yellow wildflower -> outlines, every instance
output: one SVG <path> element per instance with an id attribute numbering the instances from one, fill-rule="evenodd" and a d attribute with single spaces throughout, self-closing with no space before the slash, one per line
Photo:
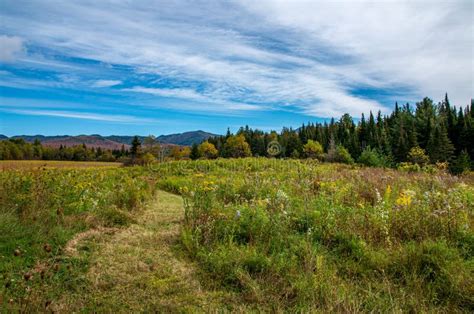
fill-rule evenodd
<path id="1" fill-rule="evenodd" d="M 412 199 L 415 195 L 415 192 L 410 190 L 404 190 L 399 196 L 396 200 L 396 204 L 402 206 L 407 206 L 411 205 L 412 201 Z"/>

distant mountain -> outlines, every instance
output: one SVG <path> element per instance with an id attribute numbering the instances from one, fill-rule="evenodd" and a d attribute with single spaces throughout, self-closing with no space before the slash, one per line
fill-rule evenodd
<path id="1" fill-rule="evenodd" d="M 129 145 L 131 145 L 132 139 L 133 141 L 134 136 L 121 136 L 114 135 L 110 136 L 106 136 L 103 138 L 119 143 Z M 138 137 L 143 144 L 143 140 L 147 137 L 143 136 L 138 136 Z"/>
<path id="2" fill-rule="evenodd" d="M 89 147 L 101 148 L 104 149 L 121 149 L 122 145 L 127 149 L 130 146 L 134 136 L 118 136 L 114 135 L 110 136 L 103 136 L 96 134 L 90 135 L 82 135 L 74 136 L 64 135 L 54 136 L 32 135 L 24 135 L 14 136 L 10 138 L 21 138 L 28 142 L 34 142 L 37 138 L 43 145 L 52 147 L 80 145 L 84 144 Z M 200 143 L 208 138 L 217 135 L 206 132 L 199 130 L 200 131 L 195 131 L 166 135 L 162 135 L 156 138 L 162 145 L 172 145 L 189 146 L 195 143 Z M 9 139 L 5 135 L 0 135 L 0 140 Z M 139 138 L 142 142 L 147 137 L 143 136 L 139 136 Z"/>
<path id="3" fill-rule="evenodd" d="M 204 140 L 217 135 L 207 132 L 199 130 L 197 131 L 192 131 L 181 133 L 165 135 L 158 136 L 157 139 L 160 143 L 165 144 L 171 144 L 185 146 L 190 146 L 195 143 L 200 144 Z M 104 138 L 120 143 L 131 145 L 134 136 L 119 136 L 113 135 L 104 137 Z M 143 136 L 138 136 L 142 142 L 147 137 Z"/>
<path id="4" fill-rule="evenodd" d="M 25 140 L 27 142 L 33 142 L 37 139 L 42 142 L 47 141 L 53 140 L 57 140 L 64 139 L 69 137 L 71 136 L 65 135 L 52 136 L 34 135 L 20 135 L 16 136 L 12 136 L 11 138 L 21 138 Z"/>
<path id="5" fill-rule="evenodd" d="M 156 138 L 161 143 L 166 143 L 179 145 L 188 146 L 193 145 L 194 143 L 198 144 L 207 139 L 217 135 L 199 130 L 198 131 L 194 131 L 175 134 L 166 135 L 162 135 Z"/>
<path id="6" fill-rule="evenodd" d="M 42 141 L 43 145 L 48 146 L 54 147 L 67 146 L 71 146 L 84 144 L 88 147 L 90 147 L 115 150 L 113 149 L 121 149 L 122 145 L 126 149 L 130 146 L 128 145 L 109 140 L 99 135 L 89 135 L 91 136 L 83 135 L 78 136 L 71 136 L 63 138 L 52 139 L 46 138 L 48 139 Z"/>

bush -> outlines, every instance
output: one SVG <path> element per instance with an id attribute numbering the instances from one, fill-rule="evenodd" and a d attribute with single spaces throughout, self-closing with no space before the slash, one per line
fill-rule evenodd
<path id="1" fill-rule="evenodd" d="M 218 154 L 218 151 L 214 145 L 215 144 L 210 143 L 207 141 L 205 141 L 198 146 L 197 150 L 198 154 L 197 153 L 198 158 L 201 157 L 208 159 L 212 159 L 217 158 Z"/>
<path id="2" fill-rule="evenodd" d="M 409 152 L 407 157 L 409 162 L 422 166 L 426 165 L 429 161 L 429 157 L 426 155 L 425 150 L 419 147 L 413 147 Z"/>
<path id="3" fill-rule="evenodd" d="M 422 168 L 417 164 L 415 164 L 408 162 L 403 162 L 399 164 L 398 169 L 398 170 L 406 172 L 420 172 Z"/>
<path id="4" fill-rule="evenodd" d="M 321 144 L 317 141 L 309 140 L 308 141 L 303 147 L 303 150 L 305 154 L 306 157 L 311 158 L 315 158 L 319 159 L 322 157 L 323 153 L 323 148 Z"/>
<path id="5" fill-rule="evenodd" d="M 364 165 L 367 166 L 376 167 L 380 167 L 385 166 L 386 163 L 383 157 L 374 149 L 370 149 L 370 147 L 367 147 L 362 153 L 358 160 L 359 163 Z"/>
<path id="6" fill-rule="evenodd" d="M 145 153 L 140 159 L 140 164 L 144 165 L 148 165 L 153 163 L 157 160 L 156 159 L 151 153 Z"/>
<path id="7" fill-rule="evenodd" d="M 341 146 L 337 146 L 336 151 L 336 161 L 339 162 L 349 164 L 353 164 L 354 162 L 353 158 L 352 157 L 345 147 Z"/>

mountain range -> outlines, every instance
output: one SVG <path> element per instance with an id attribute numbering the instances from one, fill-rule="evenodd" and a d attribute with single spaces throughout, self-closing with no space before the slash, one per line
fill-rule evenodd
<path id="1" fill-rule="evenodd" d="M 65 135 L 52 136 L 36 135 L 21 135 L 9 137 L 13 139 L 18 138 L 24 139 L 27 142 L 34 142 L 37 138 L 44 146 L 59 147 L 60 145 L 67 146 L 81 145 L 84 144 L 91 147 L 106 149 L 120 149 L 123 145 L 126 149 L 130 146 L 134 136 L 118 136 L 120 135 L 103 136 L 96 134 L 90 135 L 79 135 L 75 136 Z M 195 143 L 198 144 L 207 139 L 217 135 L 199 130 L 195 131 L 165 135 L 161 135 L 155 138 L 160 144 L 171 145 L 189 146 Z M 0 134 L 0 141 L 10 138 Z M 138 136 L 142 143 L 146 136 Z"/>

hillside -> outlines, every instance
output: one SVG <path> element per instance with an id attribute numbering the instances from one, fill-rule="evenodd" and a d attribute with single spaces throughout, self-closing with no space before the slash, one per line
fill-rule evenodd
<path id="1" fill-rule="evenodd" d="M 113 149 L 121 149 L 121 147 L 128 148 L 129 145 L 124 144 L 113 141 L 97 135 L 93 135 L 89 136 L 85 135 L 81 135 L 79 136 L 72 136 L 49 140 L 51 139 L 47 139 L 42 143 L 46 146 L 54 147 L 67 146 L 71 146 L 84 144 L 88 147 L 90 147 L 115 150 Z"/>
<path id="2" fill-rule="evenodd" d="M 200 143 L 205 140 L 216 135 L 205 131 L 197 130 L 199 131 L 194 131 L 175 134 L 166 135 L 162 135 L 157 138 L 160 143 L 167 143 L 181 145 L 185 146 L 189 146 L 195 143 Z"/>
<path id="3" fill-rule="evenodd" d="M 23 135 L 13 136 L 10 138 L 21 138 L 28 142 L 34 142 L 37 138 L 43 145 L 52 147 L 80 145 L 85 144 L 89 147 L 92 147 L 106 149 L 121 149 L 122 145 L 127 149 L 135 136 L 118 136 L 120 135 L 103 136 L 96 134 L 91 135 L 80 135 L 76 136 L 62 135 L 55 136 L 33 135 Z M 195 143 L 199 143 L 211 137 L 217 135 L 200 130 L 198 131 L 193 131 L 167 135 L 162 135 L 157 137 L 158 141 L 165 146 L 172 145 L 189 146 Z M 5 136 L 0 134 L 0 140 L 9 138 Z M 139 138 L 142 142 L 147 137 L 143 136 L 139 136 Z"/>

